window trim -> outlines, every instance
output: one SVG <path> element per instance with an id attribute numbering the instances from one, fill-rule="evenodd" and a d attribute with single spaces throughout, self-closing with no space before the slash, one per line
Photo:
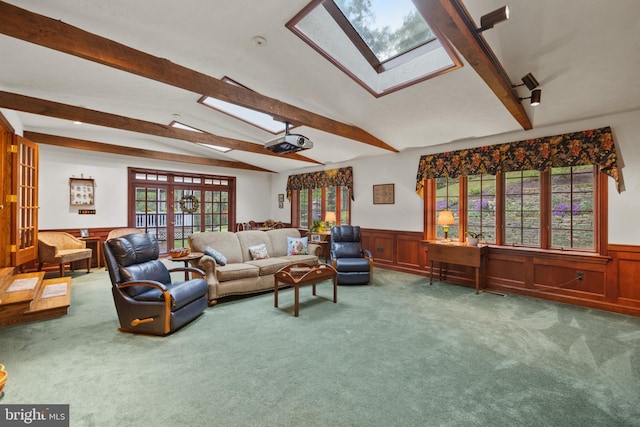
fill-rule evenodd
<path id="1" fill-rule="evenodd" d="M 588 255 L 608 256 L 608 175 L 600 170 L 595 170 L 594 181 L 594 250 L 551 248 L 550 227 L 551 197 L 551 170 L 541 171 L 541 226 L 540 247 L 506 245 L 504 241 L 505 205 L 504 189 L 505 187 L 504 176 L 501 172 L 496 175 L 496 240 L 490 246 L 505 248 L 513 248 L 519 250 L 580 255 Z M 424 240 L 436 241 L 436 178 L 424 179 L 424 213 L 423 218 Z M 467 208 L 466 204 L 467 182 L 467 176 L 460 176 L 460 195 L 459 236 L 464 236 L 467 230 Z"/>
<path id="2" fill-rule="evenodd" d="M 313 221 L 312 199 L 312 194 L 314 190 L 321 190 L 321 218 L 324 218 L 326 214 L 326 191 L 328 187 L 320 187 L 320 188 L 296 190 L 292 190 L 291 205 L 291 219 L 292 227 L 297 228 L 301 228 L 300 221 L 300 191 L 307 191 L 308 193 L 309 208 L 307 214 L 308 225 L 311 225 Z M 342 195 L 340 189 L 347 186 L 337 185 L 339 186 L 331 186 L 331 188 L 336 188 L 336 199 L 335 203 L 336 207 L 336 220 L 335 225 L 341 225 L 341 215 L 342 211 L 341 207 L 342 199 Z M 347 196 L 348 204 L 348 211 L 349 224 L 351 221 L 351 199 Z"/>

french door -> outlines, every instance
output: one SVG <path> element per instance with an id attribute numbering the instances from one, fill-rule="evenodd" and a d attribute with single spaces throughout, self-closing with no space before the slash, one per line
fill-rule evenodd
<path id="1" fill-rule="evenodd" d="M 207 231 L 227 231 L 234 228 L 235 220 L 235 178 L 172 172 L 153 171 L 129 168 L 130 201 L 129 206 L 129 227 L 134 227 L 157 236 L 161 253 L 167 253 L 170 249 L 188 246 L 188 236 L 193 233 Z"/>

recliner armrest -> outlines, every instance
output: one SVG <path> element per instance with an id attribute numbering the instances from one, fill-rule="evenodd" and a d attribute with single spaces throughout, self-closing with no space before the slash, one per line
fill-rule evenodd
<path id="1" fill-rule="evenodd" d="M 197 277 L 206 278 L 205 273 L 206 272 L 201 269 L 192 267 L 178 267 L 170 269 L 169 270 L 170 273 L 177 272 L 190 272 Z"/>
<path id="2" fill-rule="evenodd" d="M 123 289 L 134 286 L 141 286 L 158 289 L 164 292 L 167 291 L 167 287 L 163 284 L 159 282 L 150 280 L 139 280 L 137 281 L 133 281 L 125 282 L 117 286 L 118 289 Z"/>

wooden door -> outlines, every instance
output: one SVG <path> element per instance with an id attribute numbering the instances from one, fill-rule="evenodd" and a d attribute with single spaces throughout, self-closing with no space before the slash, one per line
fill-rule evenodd
<path id="1" fill-rule="evenodd" d="M 15 207 L 12 220 L 12 244 L 11 249 L 13 266 L 18 266 L 37 259 L 38 239 L 38 154 L 38 145 L 16 134 L 16 149 L 12 150 L 14 168 L 13 172 L 12 199 L 11 205 Z"/>

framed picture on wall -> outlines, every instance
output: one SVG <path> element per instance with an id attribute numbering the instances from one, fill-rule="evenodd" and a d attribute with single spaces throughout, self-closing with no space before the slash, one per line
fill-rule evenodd
<path id="1" fill-rule="evenodd" d="M 394 195 L 394 184 L 381 184 L 379 185 L 373 185 L 373 204 L 395 204 Z"/>
<path id="2" fill-rule="evenodd" d="M 79 206 L 94 205 L 94 180 L 90 178 L 89 179 L 83 178 L 69 178 L 70 192 L 70 205 L 75 206 Z"/>

